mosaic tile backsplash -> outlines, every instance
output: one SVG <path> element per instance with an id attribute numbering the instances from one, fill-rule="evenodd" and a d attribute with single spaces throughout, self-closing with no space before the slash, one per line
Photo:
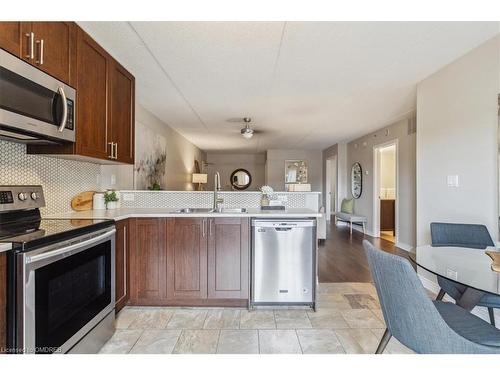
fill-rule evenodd
<path id="1" fill-rule="evenodd" d="M 68 160 L 60 158 L 26 154 L 26 145 L 0 140 L 0 185 L 43 185 L 46 202 L 46 207 L 42 209 L 42 215 L 54 214 L 71 211 L 70 201 L 78 193 L 89 190 L 101 190 L 99 181 L 102 173 L 100 165 L 86 162 Z M 175 191 L 150 192 L 146 191 L 122 191 L 122 194 L 127 193 L 133 196 L 133 201 L 121 200 L 121 207 L 161 208 L 212 207 L 213 192 Z M 254 208 L 260 207 L 261 194 L 257 192 L 219 192 L 220 196 L 225 199 L 222 207 L 233 208 L 237 207 Z M 284 193 L 278 193 L 287 197 L 286 207 L 291 208 L 307 208 L 318 210 L 319 195 L 315 193 Z"/>
<path id="2" fill-rule="evenodd" d="M 42 215 L 71 211 L 70 204 L 72 197 L 80 192 L 88 190 L 95 190 L 99 188 L 98 180 L 100 173 L 100 166 L 96 164 L 35 155 L 26 155 L 26 145 L 0 140 L 0 185 L 22 185 L 37 184 L 43 186 L 46 200 L 46 207 L 42 209 Z"/>
<path id="3" fill-rule="evenodd" d="M 121 191 L 121 208 L 211 208 L 213 204 L 213 192 L 209 191 L 200 192 L 198 191 Z M 220 206 L 226 208 L 259 208 L 261 203 L 261 192 L 229 192 L 221 191 L 217 195 L 225 201 Z M 277 195 L 286 197 L 285 207 L 290 208 L 308 208 L 317 211 L 319 208 L 319 202 L 320 194 L 312 192 L 279 192 Z M 132 200 L 125 199 L 134 197 Z"/>

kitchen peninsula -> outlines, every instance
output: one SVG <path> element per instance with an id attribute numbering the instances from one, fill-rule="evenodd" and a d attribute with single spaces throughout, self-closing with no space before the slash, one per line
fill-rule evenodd
<path id="1" fill-rule="evenodd" d="M 218 192 L 224 201 L 217 213 L 210 208 L 212 192 L 182 192 L 120 191 L 121 208 L 110 210 L 93 210 L 50 215 L 45 217 L 76 220 L 99 219 L 113 219 L 116 224 L 116 267 L 115 271 L 116 287 L 116 311 L 127 305 L 245 307 L 250 305 L 251 275 L 251 223 L 253 219 L 279 221 L 310 219 L 314 224 L 321 215 L 318 210 L 319 193 L 279 193 L 287 203 L 287 210 L 260 210 L 260 192 Z M 316 259 L 316 248 L 314 244 L 312 259 Z M 316 268 L 314 263 L 313 277 L 316 281 Z M 312 241 L 316 242 L 315 234 Z"/>

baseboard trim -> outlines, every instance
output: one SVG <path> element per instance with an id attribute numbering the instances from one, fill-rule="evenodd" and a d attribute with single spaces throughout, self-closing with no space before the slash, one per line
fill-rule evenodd
<path id="1" fill-rule="evenodd" d="M 408 252 L 410 252 L 413 248 L 413 246 L 400 242 L 398 242 L 394 245 L 397 247 Z"/>

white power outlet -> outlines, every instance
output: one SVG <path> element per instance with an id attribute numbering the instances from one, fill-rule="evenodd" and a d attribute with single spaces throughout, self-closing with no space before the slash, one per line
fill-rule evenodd
<path id="1" fill-rule="evenodd" d="M 131 193 L 123 193 L 122 195 L 123 201 L 135 201 L 135 195 Z"/>
<path id="2" fill-rule="evenodd" d="M 110 177 L 110 184 L 113 185 L 111 186 L 116 185 L 116 175 L 112 174 Z"/>
<path id="3" fill-rule="evenodd" d="M 278 195 L 278 200 L 282 201 L 283 202 L 287 202 L 288 200 L 288 196 L 286 195 Z"/>

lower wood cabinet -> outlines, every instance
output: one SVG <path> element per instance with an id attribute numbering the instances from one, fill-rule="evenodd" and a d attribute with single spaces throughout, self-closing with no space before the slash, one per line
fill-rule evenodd
<path id="1" fill-rule="evenodd" d="M 249 293 L 249 220 L 245 218 L 146 218 L 138 218 L 129 220 L 130 262 L 130 304 L 137 305 L 190 306 L 247 306 Z"/>
<path id="2" fill-rule="evenodd" d="M 207 219 L 203 218 L 173 218 L 167 220 L 167 297 L 172 300 L 177 299 L 203 299 L 207 297 Z"/>
<path id="3" fill-rule="evenodd" d="M 7 340 L 7 308 L 6 304 L 7 296 L 7 257 L 5 252 L 0 254 L 0 354 L 5 353 Z"/>
<path id="4" fill-rule="evenodd" d="M 130 266 L 129 253 L 130 255 L 129 246 L 129 229 L 128 220 L 122 220 L 117 222 L 116 221 L 115 262 L 115 312 L 119 311 L 127 304 L 129 299 L 130 281 L 129 264 Z"/>
<path id="5" fill-rule="evenodd" d="M 250 245 L 249 228 L 249 220 L 245 218 L 210 218 L 208 221 L 208 298 L 224 299 L 226 298 L 243 299 L 247 299 L 249 295 L 249 249 Z"/>
<path id="6" fill-rule="evenodd" d="M 167 298 L 167 259 L 166 236 L 166 220 L 162 218 L 137 218 L 129 220 L 130 256 L 130 303 L 137 305 L 164 305 Z"/>

